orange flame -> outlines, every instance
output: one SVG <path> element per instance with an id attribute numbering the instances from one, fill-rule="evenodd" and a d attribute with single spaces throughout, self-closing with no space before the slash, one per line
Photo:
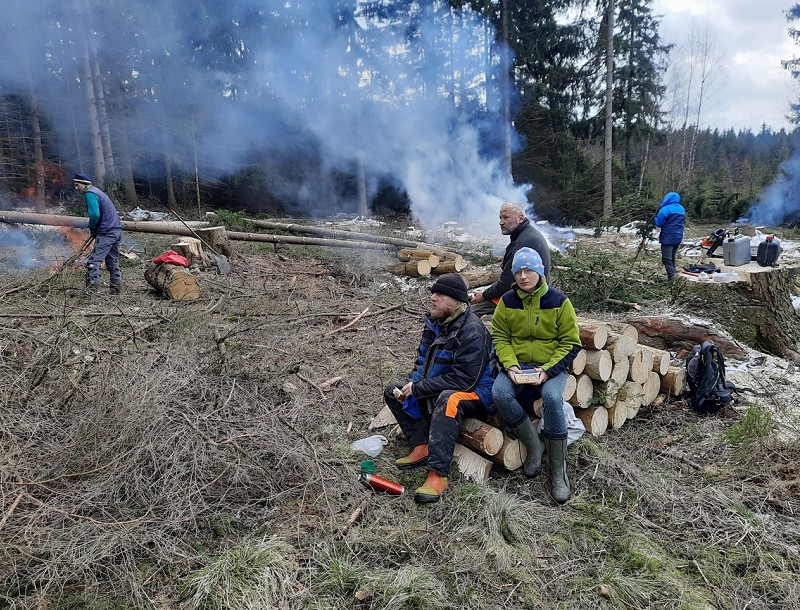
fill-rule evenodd
<path id="1" fill-rule="evenodd" d="M 74 250 L 79 249 L 85 242 L 88 236 L 85 232 L 77 230 L 71 227 L 59 227 L 58 230 L 67 240 Z"/>

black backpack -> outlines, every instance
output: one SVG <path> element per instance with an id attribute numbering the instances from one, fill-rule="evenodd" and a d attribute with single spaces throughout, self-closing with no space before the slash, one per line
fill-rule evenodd
<path id="1" fill-rule="evenodd" d="M 748 388 L 739 388 L 725 379 L 725 366 L 724 357 L 719 348 L 712 341 L 707 340 L 700 345 L 696 345 L 686 361 L 687 380 L 689 388 L 689 397 L 692 408 L 697 412 L 706 414 L 715 413 L 725 406 L 737 401 L 733 394 L 743 391 L 753 391 Z"/>

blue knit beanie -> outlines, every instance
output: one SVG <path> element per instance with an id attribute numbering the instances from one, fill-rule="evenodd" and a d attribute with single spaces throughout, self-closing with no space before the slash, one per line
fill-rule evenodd
<path id="1" fill-rule="evenodd" d="M 89 176 L 85 174 L 80 173 L 76 173 L 73 178 L 73 183 L 77 182 L 83 184 L 91 184 L 92 182 Z"/>
<path id="2" fill-rule="evenodd" d="M 521 248 L 515 253 L 512 264 L 512 272 L 515 274 L 524 268 L 534 271 L 543 277 L 544 273 L 544 267 L 541 257 L 537 251 L 528 247 Z"/>

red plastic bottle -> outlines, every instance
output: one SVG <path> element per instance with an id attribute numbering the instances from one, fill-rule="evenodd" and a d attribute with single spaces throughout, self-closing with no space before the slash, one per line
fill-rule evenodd
<path id="1" fill-rule="evenodd" d="M 403 485 L 383 478 L 376 475 L 362 472 L 359 478 L 360 482 L 366 486 L 376 491 L 384 491 L 392 495 L 402 495 L 405 490 Z"/>

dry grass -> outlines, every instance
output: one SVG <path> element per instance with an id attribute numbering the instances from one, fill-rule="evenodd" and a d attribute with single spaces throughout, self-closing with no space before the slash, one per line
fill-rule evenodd
<path id="1" fill-rule="evenodd" d="M 563 508 L 549 500 L 546 480 L 527 481 L 518 473 L 496 472 L 486 487 L 454 477 L 442 504 L 419 508 L 411 499 L 370 494 L 357 483 L 358 456 L 348 449 L 380 407 L 382 386 L 410 369 L 426 301 L 427 282 L 401 284 L 381 272 L 385 255 L 241 246 L 229 277 L 203 276 L 203 300 L 184 304 L 162 301 L 149 291 L 138 268 L 125 268 L 126 292 L 121 298 L 82 295 L 82 272 L 69 270 L 42 284 L 47 272 L 0 278 L 0 295 L 27 285 L 0 300 L 0 607 L 25 608 L 413 608 L 791 608 L 800 606 L 799 448 L 758 431 L 754 442 L 733 444 L 723 432 L 739 420 L 695 417 L 679 403 L 649 411 L 598 440 L 584 439 L 570 448 L 569 465 L 576 496 Z M 391 462 L 406 449 L 403 439 L 390 435 L 391 443 L 376 459 L 378 472 L 413 489 L 423 481 L 423 472 L 398 473 Z M 364 510 L 351 528 L 345 523 L 358 506 Z M 340 330 L 368 307 L 368 313 L 347 329 Z M 169 242 L 152 242 L 153 252 Z"/>

